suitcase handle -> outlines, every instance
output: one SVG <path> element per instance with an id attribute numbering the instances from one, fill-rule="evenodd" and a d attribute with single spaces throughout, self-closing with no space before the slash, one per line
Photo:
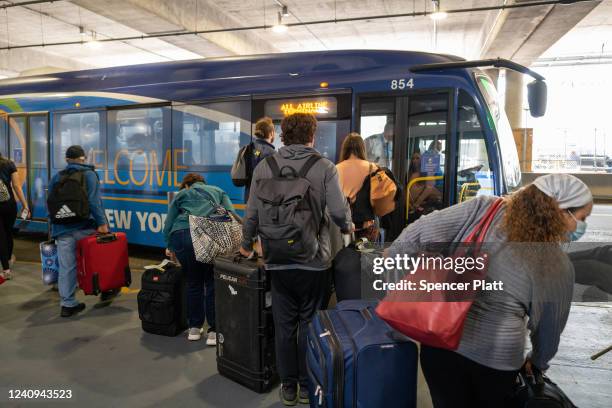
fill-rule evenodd
<path id="1" fill-rule="evenodd" d="M 395 342 L 399 343 L 400 342 L 408 342 L 412 341 L 409 337 L 398 331 L 394 330 L 391 330 L 386 333 L 387 337 L 388 337 Z"/>
<path id="2" fill-rule="evenodd" d="M 373 318 L 372 312 L 371 312 L 369 307 L 361 309 L 359 311 L 366 321 L 367 320 L 372 320 Z"/>
<path id="3" fill-rule="evenodd" d="M 116 234 L 112 233 L 106 233 L 104 234 L 96 234 L 96 242 L 99 243 L 107 243 L 112 242 L 117 240 Z"/>
<path id="4" fill-rule="evenodd" d="M 246 257 L 241 254 L 239 253 L 241 252 L 236 252 L 234 255 L 233 261 L 236 263 L 240 263 L 244 260 L 256 260 L 260 258 L 261 256 L 256 252 L 258 251 L 253 250 L 252 254 L 250 257 Z"/>

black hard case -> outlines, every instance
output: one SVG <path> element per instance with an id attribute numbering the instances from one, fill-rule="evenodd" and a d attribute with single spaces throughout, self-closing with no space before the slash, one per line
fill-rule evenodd
<path id="1" fill-rule="evenodd" d="M 251 260 L 237 256 L 222 256 L 216 258 L 214 265 L 217 344 L 217 367 L 220 374 L 237 382 L 259 393 L 266 392 L 278 382 L 274 350 L 274 330 L 272 317 L 270 287 L 269 277 L 260 260 Z"/>

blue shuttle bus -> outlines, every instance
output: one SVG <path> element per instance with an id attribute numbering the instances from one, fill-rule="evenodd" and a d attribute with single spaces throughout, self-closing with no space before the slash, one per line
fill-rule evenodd
<path id="1" fill-rule="evenodd" d="M 185 172 L 201 172 L 208 182 L 224 189 L 239 209 L 244 209 L 243 189 L 232 185 L 229 171 L 240 147 L 251 140 L 253 123 L 262 116 L 271 117 L 278 126 L 284 116 L 294 112 L 311 112 L 320 120 L 314 146 L 328 159 L 336 161 L 343 137 L 353 130 L 364 136 L 370 159 L 390 168 L 405 188 L 401 205 L 394 215 L 400 230 L 424 206 L 444 207 L 482 194 L 506 194 L 520 184 L 519 163 L 514 139 L 491 79 L 479 67 L 490 65 L 515 69 L 536 77 L 536 91 L 529 97 L 537 112 L 545 86 L 541 77 L 522 66 L 503 60 L 465 61 L 457 57 L 419 52 L 353 51 L 312 52 L 183 61 L 59 73 L 0 80 L 0 152 L 15 162 L 34 216 L 32 221 L 24 222 L 21 228 L 46 231 L 47 215 L 45 200 L 48 179 L 65 166 L 64 153 L 69 145 L 82 144 L 101 181 L 105 211 L 112 230 L 125 231 L 131 243 L 163 247 L 162 230 L 167 211 L 169 193 L 176 191 Z M 418 201 L 426 190 L 428 199 Z"/>

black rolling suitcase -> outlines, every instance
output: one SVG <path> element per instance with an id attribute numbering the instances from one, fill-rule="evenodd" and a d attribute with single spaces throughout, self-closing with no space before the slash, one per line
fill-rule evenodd
<path id="1" fill-rule="evenodd" d="M 137 296 L 139 316 L 142 324 L 142 329 L 146 332 L 159 335 L 170 336 L 175 336 L 183 332 L 187 327 L 185 285 L 184 275 L 181 268 L 172 262 L 165 262 L 159 265 L 146 267 L 141 280 L 141 288 Z"/>
<path id="2" fill-rule="evenodd" d="M 333 274 L 333 279 L 336 296 L 338 302 L 346 300 L 361 299 L 361 254 L 356 248 L 353 242 L 350 245 L 341 249 L 334 259 L 332 264 Z"/>
<path id="3" fill-rule="evenodd" d="M 274 335 L 271 304 L 270 281 L 261 261 L 250 260 L 239 256 L 220 256 L 215 259 L 214 267 L 217 344 L 217 367 L 220 374 L 260 393 L 268 391 L 278 380 L 275 363 L 274 344 Z"/>
<path id="4" fill-rule="evenodd" d="M 362 238 L 341 249 L 334 258 L 332 265 L 334 286 L 336 294 L 337 301 L 364 299 L 377 299 L 381 294 L 375 292 L 372 288 L 373 280 L 381 278 L 366 272 L 372 271 L 372 263 L 374 258 L 383 256 L 382 247 L 378 244 L 371 242 L 364 238 Z"/>

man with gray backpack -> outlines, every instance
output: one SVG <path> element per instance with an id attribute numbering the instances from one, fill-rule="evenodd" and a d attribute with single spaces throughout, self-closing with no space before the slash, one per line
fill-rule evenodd
<path id="1" fill-rule="evenodd" d="M 262 244 L 265 269 L 271 273 L 272 307 L 275 329 L 276 361 L 282 384 L 280 392 L 281 401 L 286 405 L 294 405 L 298 402 L 308 403 L 307 377 L 305 364 L 306 344 L 306 329 L 315 312 L 323 306 L 329 291 L 329 277 L 328 270 L 331 266 L 330 226 L 332 221 L 339 226 L 343 233 L 350 233 L 353 229 L 349 205 L 341 191 L 335 166 L 332 162 L 322 157 L 313 147 L 317 121 L 312 114 L 296 113 L 285 118 L 281 125 L 284 146 L 257 166 L 253 174 L 249 198 L 244 221 L 241 255 L 252 256 L 253 245 L 258 235 Z"/>

